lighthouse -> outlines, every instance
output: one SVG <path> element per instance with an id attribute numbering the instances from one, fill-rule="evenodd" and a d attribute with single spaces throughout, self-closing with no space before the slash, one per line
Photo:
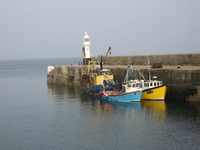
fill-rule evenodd
<path id="1" fill-rule="evenodd" d="M 91 59 L 90 54 L 90 48 L 91 42 L 90 44 L 89 35 L 88 37 L 87 32 L 85 32 L 85 35 L 83 41 L 83 63 L 84 65 L 88 65 L 88 63 Z"/>

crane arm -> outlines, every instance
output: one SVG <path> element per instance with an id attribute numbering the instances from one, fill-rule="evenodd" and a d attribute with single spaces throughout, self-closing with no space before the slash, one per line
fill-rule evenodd
<path id="1" fill-rule="evenodd" d="M 110 46 L 107 51 L 105 56 L 103 60 L 103 63 L 105 63 L 107 59 L 108 54 L 111 53 L 111 46 Z"/>

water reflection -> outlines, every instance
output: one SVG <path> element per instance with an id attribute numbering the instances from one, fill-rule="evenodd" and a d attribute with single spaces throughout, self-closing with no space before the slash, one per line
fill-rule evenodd
<path id="1" fill-rule="evenodd" d="M 140 109 L 141 111 L 141 103 L 139 102 L 119 102 L 107 101 L 103 101 L 103 102 L 108 104 L 112 106 L 113 107 L 120 107 L 118 106 L 124 107 L 128 107 L 136 109 Z"/>
<path id="2" fill-rule="evenodd" d="M 114 113 L 115 110 L 120 108 L 125 110 L 125 111 L 129 112 L 133 111 L 134 113 L 138 112 L 142 112 L 144 115 L 148 116 L 148 115 L 152 116 L 155 120 L 159 119 L 164 120 L 166 116 L 166 103 L 163 101 L 150 101 L 132 102 L 114 102 L 102 101 L 103 109 L 108 112 L 110 113 Z"/>
<path id="3" fill-rule="evenodd" d="M 174 101 L 176 102 L 172 101 L 174 102 L 169 102 L 165 103 L 167 104 L 167 115 L 170 116 L 175 116 L 172 118 L 181 119 L 191 119 L 191 121 L 194 120 L 199 120 L 200 116 L 200 103 L 194 102 L 182 102 Z"/>
<path id="4" fill-rule="evenodd" d="M 67 99 L 76 98 L 80 97 L 80 93 L 81 94 L 79 89 L 72 87 L 64 85 L 46 84 L 48 85 L 48 94 L 50 98 L 55 99 Z"/>
<path id="5" fill-rule="evenodd" d="M 149 115 L 153 117 L 155 119 L 159 119 L 163 120 L 168 116 L 172 114 L 179 115 L 184 115 L 185 117 L 190 116 L 195 117 L 200 115 L 200 104 L 192 103 L 178 102 L 153 101 L 143 100 L 140 102 L 114 102 L 102 101 L 100 97 L 92 97 L 82 93 L 80 88 L 67 86 L 63 85 L 58 85 L 48 84 L 48 92 L 50 99 L 53 99 L 57 101 L 59 100 L 63 100 L 67 101 L 77 99 L 75 100 L 80 102 L 80 105 L 84 105 L 87 106 L 87 111 L 102 114 L 110 114 L 115 113 L 115 111 L 119 109 L 123 109 L 128 112 L 132 111 L 137 112 L 135 111 L 141 112 L 145 115 Z"/>
<path id="6" fill-rule="evenodd" d="M 142 107 L 144 112 L 150 114 L 154 116 L 154 118 L 163 119 L 165 119 L 166 115 L 166 105 L 165 101 L 154 101 L 142 100 L 141 103 Z"/>

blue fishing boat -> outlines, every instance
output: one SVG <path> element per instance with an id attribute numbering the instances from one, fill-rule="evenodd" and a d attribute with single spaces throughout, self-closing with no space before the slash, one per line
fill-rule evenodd
<path id="1" fill-rule="evenodd" d="M 138 103 L 141 99 L 141 97 L 142 91 L 140 90 L 138 90 L 133 92 L 127 93 L 128 92 L 124 93 L 119 93 L 115 94 L 117 93 L 111 94 L 110 93 L 108 94 L 107 92 L 103 92 L 102 100 L 103 99 L 109 101 L 125 102 L 137 102 L 138 100 Z"/>
<path id="2" fill-rule="evenodd" d="M 133 102 L 140 101 L 141 99 L 142 94 L 142 90 L 139 85 L 139 84 L 133 81 L 129 81 L 127 80 L 128 78 L 128 72 L 127 70 L 127 74 L 125 78 L 123 83 L 122 84 L 122 90 L 120 91 L 103 91 L 102 94 L 102 99 L 105 100 L 110 101 L 127 102 Z"/>

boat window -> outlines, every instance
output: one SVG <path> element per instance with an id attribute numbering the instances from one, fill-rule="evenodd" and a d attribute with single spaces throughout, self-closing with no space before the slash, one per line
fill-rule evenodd
<path id="1" fill-rule="evenodd" d="M 142 88 L 142 83 L 140 83 L 140 88 Z"/>
<path id="2" fill-rule="evenodd" d="M 139 87 L 139 84 L 137 82 L 136 87 Z"/>
<path id="3" fill-rule="evenodd" d="M 150 83 L 150 86 L 153 86 L 153 83 Z"/>
<path id="4" fill-rule="evenodd" d="M 157 82 L 158 87 L 159 85 L 159 83 L 161 82 Z"/>
<path id="5" fill-rule="evenodd" d="M 149 83 L 146 83 L 144 84 L 146 88 L 147 87 L 149 86 Z"/>
<path id="6" fill-rule="evenodd" d="M 129 85 L 128 83 L 128 87 L 131 87 L 130 83 Z"/>
<path id="7" fill-rule="evenodd" d="M 132 87 L 135 87 L 135 84 L 133 84 Z"/>
<path id="8" fill-rule="evenodd" d="M 156 86 L 156 82 L 154 82 L 154 86 Z"/>

